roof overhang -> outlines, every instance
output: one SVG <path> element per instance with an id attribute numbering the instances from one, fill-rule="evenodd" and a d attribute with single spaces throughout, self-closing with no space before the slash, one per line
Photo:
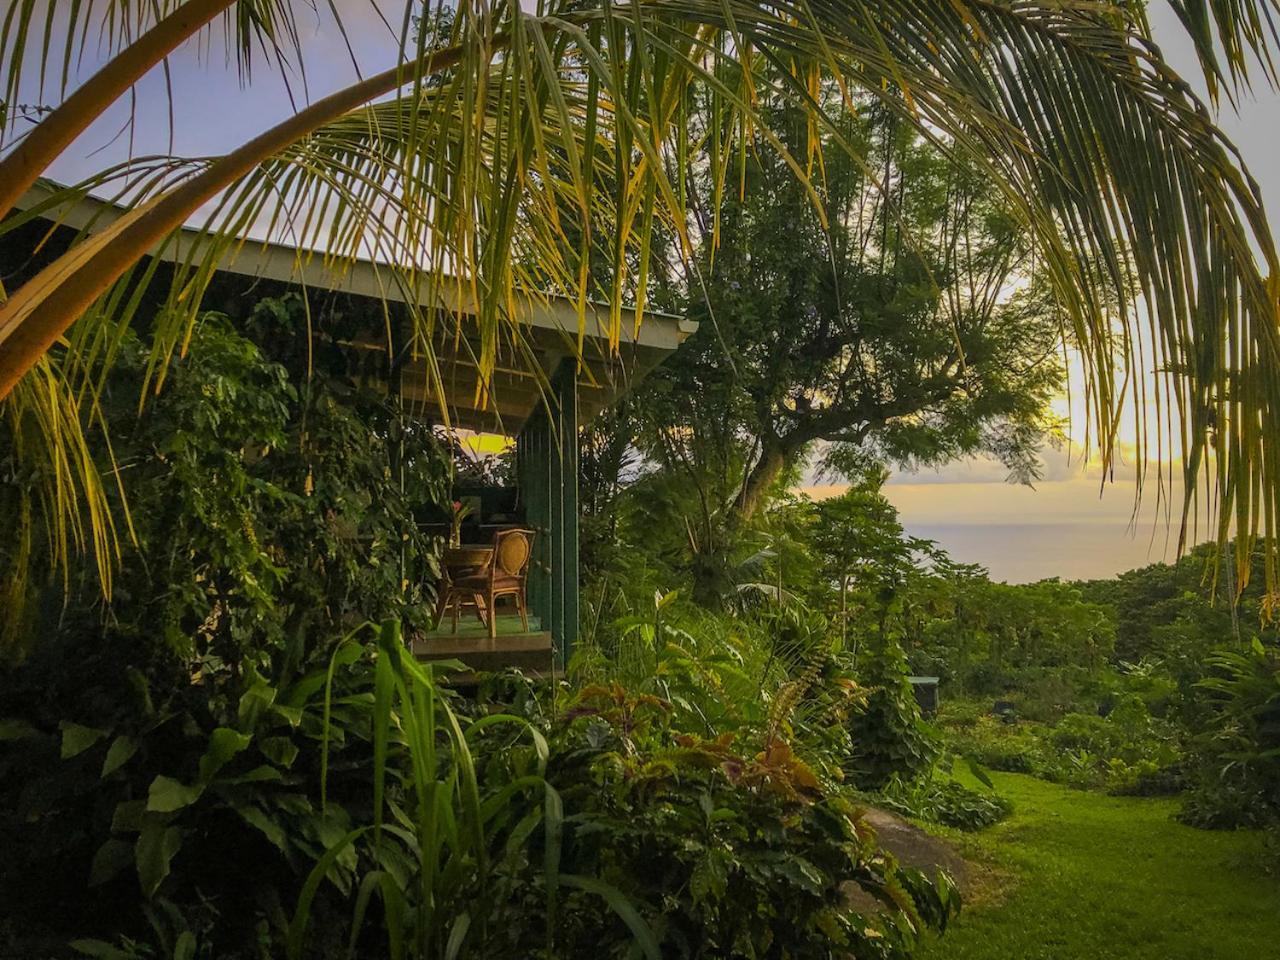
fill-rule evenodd
<path id="1" fill-rule="evenodd" d="M 562 362 L 573 359 L 578 365 L 580 422 L 585 422 L 625 394 L 698 328 L 695 321 L 646 310 L 639 325 L 634 307 L 622 307 L 618 344 L 610 341 L 610 306 L 589 301 L 582 316 L 574 302 L 564 297 L 524 294 L 516 298 L 513 320 L 504 330 L 495 359 L 495 371 L 485 392 L 479 389 L 480 340 L 475 305 L 454 282 L 418 279 L 416 290 L 405 285 L 406 272 L 370 259 L 340 260 L 278 242 L 248 240 L 231 248 L 217 264 L 219 273 L 255 280 L 263 279 L 400 306 L 406 311 L 435 311 L 450 322 L 415 325 L 438 329 L 431 348 L 411 351 L 399 374 L 402 394 L 427 414 L 465 429 L 514 435 L 544 399 L 547 384 Z M 88 195 L 73 205 L 42 210 L 41 217 L 77 230 L 99 232 L 126 212 L 126 208 Z M 189 227 L 151 255 L 176 263 L 184 263 L 204 240 L 204 231 Z M 26 210 L 49 201 L 58 185 L 44 180 L 28 191 L 18 206 Z M 387 337 L 372 335 L 346 345 L 355 350 L 387 351 Z"/>

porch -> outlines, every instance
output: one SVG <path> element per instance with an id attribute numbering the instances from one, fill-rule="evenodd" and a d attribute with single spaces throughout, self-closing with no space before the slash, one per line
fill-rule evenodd
<path id="1" fill-rule="evenodd" d="M 558 666 L 551 631 L 543 629 L 537 617 L 531 617 L 527 630 L 517 615 L 503 612 L 498 614 L 495 623 L 496 636 L 491 639 L 487 628 L 473 617 L 459 620 L 458 632 L 454 633 L 447 619 L 439 628 L 413 637 L 409 642 L 413 653 L 420 660 L 458 660 L 475 674 L 514 668 L 534 677 L 550 678 L 562 672 L 562 668 Z"/>

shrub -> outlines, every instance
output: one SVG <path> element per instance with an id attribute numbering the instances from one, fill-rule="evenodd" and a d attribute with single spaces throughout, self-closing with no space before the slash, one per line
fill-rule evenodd
<path id="1" fill-rule="evenodd" d="M 1013 810 L 1012 802 L 992 790 L 982 791 L 974 790 L 955 780 L 930 776 L 915 783 L 907 783 L 895 777 L 875 799 L 879 805 L 903 815 L 968 831 L 984 829 L 1006 818 Z"/>
<path id="2" fill-rule="evenodd" d="M 116 635 L 138 647 L 168 648 L 179 657 L 215 667 L 248 659 L 261 664 L 264 652 L 281 648 L 299 631 L 336 635 L 370 619 L 425 620 L 439 575 L 437 547 L 418 525 L 446 499 L 450 461 L 428 426 L 410 419 L 398 401 L 310 367 L 290 370 L 244 336 L 223 314 L 205 313 L 191 331 L 190 350 L 169 366 L 164 389 L 138 410 L 138 389 L 150 356 L 145 342 L 127 332 L 101 404 L 104 429 L 89 434 L 98 470 L 105 477 L 122 474 L 130 510 L 116 502 L 116 522 L 130 527 L 109 600 L 105 600 L 90 556 L 73 556 L 67 582 L 50 584 L 42 600 L 25 613 L 0 600 L 0 639 L 11 616 L 29 622 L 30 640 Z M 243 323 L 305 338 L 309 320 L 297 297 L 260 301 Z M 20 501 L 0 464 L 0 524 L 18 526 Z M 53 567 L 54 545 L 45 541 L 38 566 Z"/>
<path id="3" fill-rule="evenodd" d="M 439 955 L 450 942 L 457 956 L 502 957 L 494 947 L 515 927 L 524 932 L 521 958 L 546 943 L 542 914 L 514 913 L 512 893 L 544 860 L 529 853 L 544 812 L 545 743 L 526 721 L 499 713 L 470 724 L 459 718 L 423 668 L 402 656 L 398 629 L 384 626 L 376 645 L 351 641 L 304 656 L 299 645 L 271 677 L 224 672 L 166 691 L 118 691 L 117 720 L 52 721 L 65 707 L 6 722 L 10 740 L 0 760 L 5 788 L 0 833 L 8 853 L 0 886 L 5 912 L 27 919 L 14 953 L 30 952 L 30 936 L 80 938 L 84 948 L 111 957 L 114 943 L 147 943 L 169 953 L 223 958 L 271 955 L 335 956 L 350 947 L 366 957 L 409 944 L 409 956 Z M 35 863 L 42 882 L 30 882 Z"/>
<path id="4" fill-rule="evenodd" d="M 1192 824 L 1209 827 L 1262 826 L 1280 820 L 1280 656 L 1255 639 L 1246 651 L 1220 651 L 1210 658 L 1211 675 L 1197 685 L 1209 712 L 1205 728 L 1191 743 L 1193 788 L 1182 810 L 1182 818 Z"/>
<path id="5" fill-rule="evenodd" d="M 989 714 L 983 714 L 968 728 L 948 729 L 947 742 L 952 752 L 960 756 L 970 757 L 985 767 L 1002 772 L 1042 774 L 1045 768 L 1044 749 L 1040 725 L 1023 722 L 1007 723 Z"/>
<path id="6" fill-rule="evenodd" d="M 863 709 L 852 714 L 848 725 L 853 750 L 845 772 L 860 789 L 880 790 L 894 777 L 912 779 L 927 770 L 939 755 L 938 738 L 933 728 L 922 720 L 917 702 L 907 678 L 906 658 L 896 643 L 886 642 L 872 659 L 868 669 L 866 683 L 871 688 Z"/>
<path id="7" fill-rule="evenodd" d="M 1170 722 L 1151 717 L 1141 697 L 1130 693 L 1121 697 L 1107 717 L 1080 713 L 1067 713 L 1056 726 L 1024 721 L 1009 723 L 984 715 L 971 724 L 958 725 L 943 715 L 949 748 L 957 755 L 968 757 L 993 770 L 1032 774 L 1049 780 L 1084 787 L 1104 788 L 1112 792 L 1150 795 L 1176 792 L 1184 785 L 1177 728 Z"/>
<path id="8" fill-rule="evenodd" d="M 586 688 L 566 712 L 567 724 L 556 736 L 548 775 L 573 815 L 566 818 L 562 869 L 601 878 L 625 894 L 657 932 L 663 957 L 769 958 L 904 957 L 922 927 L 943 927 L 957 906 L 953 887 L 944 873 L 934 879 L 897 867 L 890 856 L 876 849 L 860 825 L 855 805 L 822 789 L 818 777 L 779 739 L 750 750 L 729 733 L 710 740 L 678 732 L 670 727 L 671 705 L 653 696 L 632 694 L 617 685 Z M 626 957 L 630 948 L 623 923 L 569 897 L 558 913 L 570 956 Z M 859 913 L 848 894 L 854 885 L 886 905 L 872 917 Z"/>

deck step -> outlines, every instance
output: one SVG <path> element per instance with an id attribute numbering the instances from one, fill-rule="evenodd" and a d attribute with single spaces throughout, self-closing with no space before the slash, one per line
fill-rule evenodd
<path id="1" fill-rule="evenodd" d="M 414 640 L 412 646 L 414 656 L 423 661 L 458 660 L 476 672 L 491 672 L 514 668 L 530 673 L 552 675 L 554 662 L 551 635 L 546 632 L 532 632 L 527 634 L 501 635 L 492 639 L 486 636 L 472 636 L 435 633 Z"/>

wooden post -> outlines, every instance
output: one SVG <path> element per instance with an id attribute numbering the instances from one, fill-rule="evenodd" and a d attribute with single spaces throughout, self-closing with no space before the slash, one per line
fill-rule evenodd
<path id="1" fill-rule="evenodd" d="M 559 606 L 560 626 L 557 647 L 562 666 L 567 668 L 579 631 L 579 519 L 578 489 L 579 455 L 577 369 L 575 361 L 567 359 L 561 363 L 555 384 L 558 420 L 556 433 L 559 482 L 558 499 L 560 559 L 558 577 L 561 593 Z"/>
<path id="2" fill-rule="evenodd" d="M 557 665 L 563 669 L 568 663 L 579 631 L 578 440 L 578 403 L 575 363 L 565 360 L 552 375 L 549 401 L 536 409 L 517 438 L 517 464 L 526 521 L 537 534 L 528 583 L 530 609 L 552 635 Z"/>
<path id="3" fill-rule="evenodd" d="M 551 443 L 549 422 L 544 409 L 537 408 L 517 438 L 520 493 L 524 507 L 526 524 L 536 533 L 527 586 L 529 607 L 543 629 L 551 629 L 551 586 L 550 453 Z"/>

